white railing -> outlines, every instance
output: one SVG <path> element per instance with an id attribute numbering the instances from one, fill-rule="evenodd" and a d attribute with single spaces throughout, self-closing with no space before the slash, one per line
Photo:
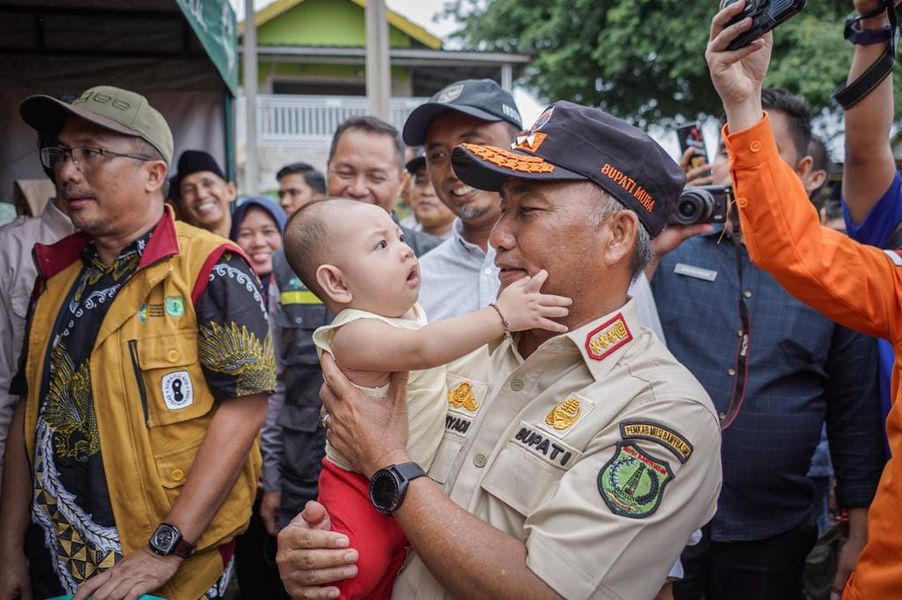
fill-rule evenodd
<path id="1" fill-rule="evenodd" d="M 257 95 L 257 126 L 258 144 L 267 145 L 327 146 L 339 124 L 350 117 L 368 115 L 368 103 L 366 97 L 298 95 Z M 429 99 L 423 98 L 392 98 L 390 106 L 391 115 L 390 121 L 400 131 L 409 114 L 418 106 Z M 239 97 L 237 105 L 238 125 L 243 131 L 244 97 Z M 243 132 L 239 131 L 240 138 Z"/>

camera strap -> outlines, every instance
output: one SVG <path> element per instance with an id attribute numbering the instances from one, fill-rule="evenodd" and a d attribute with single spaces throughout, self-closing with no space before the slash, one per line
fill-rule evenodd
<path id="1" fill-rule="evenodd" d="M 848 110 L 864 98 L 884 80 L 893 70 L 895 61 L 897 21 L 894 5 L 894 0 L 882 0 L 880 7 L 865 14 L 851 17 L 847 20 L 845 28 L 847 38 L 853 27 L 863 19 L 874 17 L 885 11 L 889 20 L 891 33 L 885 52 L 868 69 L 852 82 L 834 92 L 833 97 L 844 110 Z"/>

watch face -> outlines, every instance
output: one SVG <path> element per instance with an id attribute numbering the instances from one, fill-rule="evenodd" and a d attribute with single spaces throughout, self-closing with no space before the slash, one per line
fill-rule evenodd
<path id="1" fill-rule="evenodd" d="M 150 543 L 153 548 L 160 553 L 165 554 L 169 554 L 177 542 L 177 535 L 174 529 L 168 526 L 162 525 L 155 532 L 151 538 Z"/>
<path id="2" fill-rule="evenodd" d="M 373 477 L 371 481 L 370 490 L 371 500 L 375 507 L 382 512 L 389 513 L 393 511 L 398 501 L 398 494 L 399 490 L 398 483 L 395 476 L 390 472 L 386 470 L 379 470 Z"/>

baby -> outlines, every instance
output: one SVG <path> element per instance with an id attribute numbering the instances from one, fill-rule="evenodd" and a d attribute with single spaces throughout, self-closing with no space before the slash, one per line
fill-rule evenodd
<path id="1" fill-rule="evenodd" d="M 405 243 L 399 226 L 379 207 L 352 200 L 334 199 L 307 204 L 292 217 L 285 231 L 286 258 L 305 285 L 319 297 L 336 317 L 330 325 L 318 329 L 312 336 L 319 352 L 330 352 L 346 376 L 367 395 L 378 399 L 386 395 L 391 372 L 409 372 L 407 391 L 409 423 L 408 452 L 421 468 L 428 470 L 443 433 L 447 403 L 444 366 L 509 332 L 538 328 L 563 333 L 566 327 L 549 319 L 567 316 L 570 299 L 538 292 L 547 275 L 544 271 L 508 286 L 494 304 L 472 314 L 429 324 L 417 301 L 420 280 L 417 258 Z M 392 517 L 377 512 L 369 501 L 367 477 L 353 472 L 347 461 L 328 444 L 319 483 L 319 499 L 329 510 L 333 529 L 346 534 L 359 552 L 357 577 L 338 583 L 343 598 L 390 598 L 395 577 L 405 556 L 406 539 Z"/>

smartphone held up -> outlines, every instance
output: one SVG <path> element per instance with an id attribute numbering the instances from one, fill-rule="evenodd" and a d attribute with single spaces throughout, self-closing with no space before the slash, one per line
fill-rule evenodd
<path id="1" fill-rule="evenodd" d="M 742 12 L 727 25 L 731 25 L 749 17 L 752 17 L 752 25 L 748 30 L 740 35 L 728 45 L 728 50 L 736 50 L 746 46 L 800 12 L 806 4 L 806 0 L 746 0 L 745 6 Z M 723 7 L 733 4 L 740 0 L 725 0 Z"/>

